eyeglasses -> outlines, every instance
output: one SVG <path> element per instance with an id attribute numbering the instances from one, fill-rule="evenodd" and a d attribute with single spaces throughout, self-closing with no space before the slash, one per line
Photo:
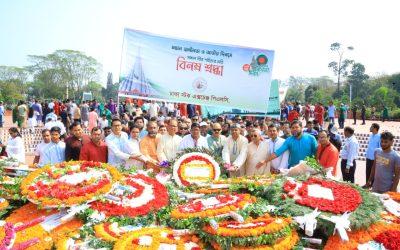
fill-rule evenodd
<path id="1" fill-rule="evenodd" d="M 181 128 L 178 129 L 182 130 L 188 130 L 188 128 L 186 128 L 181 127 Z"/>
<path id="2" fill-rule="evenodd" d="M 219 132 L 223 129 L 213 129 L 214 132 Z"/>
<path id="3" fill-rule="evenodd" d="M 257 135 L 251 135 L 252 138 L 257 138 Z"/>

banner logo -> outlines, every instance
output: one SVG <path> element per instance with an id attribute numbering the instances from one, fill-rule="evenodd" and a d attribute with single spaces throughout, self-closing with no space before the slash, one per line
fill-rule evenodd
<path id="1" fill-rule="evenodd" d="M 249 75 L 254 76 L 258 76 L 263 73 L 268 73 L 269 71 L 268 62 L 268 58 L 266 55 L 262 54 L 261 54 L 256 57 L 254 55 L 250 64 L 244 64 L 242 67 L 243 71 L 249 73 Z"/>
<path id="2" fill-rule="evenodd" d="M 207 88 L 207 82 L 204 78 L 198 77 L 200 78 L 196 78 L 193 82 L 192 85 L 195 91 L 199 93 L 200 93 L 204 92 Z"/>

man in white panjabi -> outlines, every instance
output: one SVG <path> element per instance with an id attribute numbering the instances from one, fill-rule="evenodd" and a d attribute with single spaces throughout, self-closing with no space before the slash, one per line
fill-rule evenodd
<path id="1" fill-rule="evenodd" d="M 159 162 L 166 161 L 171 161 L 175 159 L 176 155 L 179 151 L 179 147 L 182 140 L 182 137 L 176 135 L 178 126 L 177 120 L 173 119 L 171 119 L 167 127 L 167 134 L 163 135 L 160 139 L 157 146 L 157 157 Z"/>
<path id="2" fill-rule="evenodd" d="M 200 127 L 199 123 L 192 123 L 191 126 L 190 134 L 184 136 L 180 144 L 179 149 L 181 151 L 183 151 L 188 148 L 203 148 L 208 149 L 208 145 L 207 141 L 205 137 L 201 136 L 200 131 Z"/>
<path id="3" fill-rule="evenodd" d="M 257 175 L 270 174 L 270 161 L 266 164 L 259 168 L 256 168 L 257 163 L 265 158 L 265 157 L 269 152 L 269 144 L 264 141 L 262 141 L 261 132 L 259 129 L 252 129 L 250 132 L 251 142 L 248 146 L 247 155 L 245 166 L 245 176 Z"/>
<path id="4" fill-rule="evenodd" d="M 244 175 L 245 171 L 244 166 L 246 159 L 247 154 L 248 142 L 247 138 L 241 135 L 240 136 L 241 129 L 240 125 L 236 123 L 231 125 L 231 135 L 227 139 L 224 144 L 222 152 L 222 155 L 224 167 L 228 169 L 231 177 L 235 177 Z"/>
<path id="5" fill-rule="evenodd" d="M 108 148 L 108 163 L 117 167 L 121 167 L 121 166 L 125 167 L 126 160 L 130 159 L 134 159 L 138 158 L 134 155 L 130 155 L 126 150 L 125 146 L 128 142 L 128 135 L 124 132 L 122 132 L 122 122 L 118 119 L 114 118 L 111 123 L 111 127 L 112 133 L 107 136 L 105 140 L 107 144 Z"/>

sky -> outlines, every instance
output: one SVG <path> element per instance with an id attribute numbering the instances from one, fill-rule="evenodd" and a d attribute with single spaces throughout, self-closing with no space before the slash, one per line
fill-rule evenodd
<path id="1" fill-rule="evenodd" d="M 336 41 L 345 46 L 353 46 L 354 50 L 345 52 L 344 57 L 363 64 L 366 68 L 366 73 L 371 76 L 400 73 L 400 44 L 398 11 L 400 7 L 400 2 L 393 0 L 372 1 L 344 0 L 329 1 L 313 0 L 263 0 L 231 1 L 219 0 L 188 1 L 182 0 L 141 0 L 0 0 L 0 65 L 23 67 L 30 64 L 26 55 L 45 55 L 61 49 L 77 50 L 95 58 L 104 66 L 100 81 L 105 85 L 107 73 L 112 71 L 115 83 L 120 73 L 121 53 L 124 28 L 129 28 L 177 38 L 274 50 L 275 56 L 272 75 L 274 79 L 284 80 L 292 76 L 313 77 L 326 76 L 335 77 L 328 67 L 329 62 L 338 60 L 338 53 L 330 51 L 330 45 Z"/>

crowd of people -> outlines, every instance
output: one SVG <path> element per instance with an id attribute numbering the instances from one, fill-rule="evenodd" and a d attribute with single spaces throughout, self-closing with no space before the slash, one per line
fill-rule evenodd
<path id="1" fill-rule="evenodd" d="M 354 120 L 353 125 L 356 125 L 357 121 L 358 113 L 359 117 L 362 121 L 361 125 L 365 125 L 367 107 L 365 103 L 361 105 L 353 104 L 350 109 L 345 103 L 340 103 L 340 107 L 336 108 L 332 101 L 325 107 L 321 102 L 314 104 L 305 103 L 305 105 L 302 105 L 297 102 L 293 104 L 291 102 L 283 103 L 281 105 L 281 120 L 287 120 L 291 122 L 297 119 L 303 118 L 307 123 L 312 117 L 314 120 L 318 120 L 319 124 L 325 128 L 330 124 L 335 124 L 335 117 L 337 117 L 339 127 L 342 129 L 344 128 L 344 123 L 348 116 L 348 113 L 351 112 L 353 120 Z M 389 112 L 387 106 L 382 105 L 382 113 L 380 118 L 382 122 L 389 119 Z M 373 120 L 377 119 L 375 106 L 371 106 L 370 111 L 371 119 Z"/>
<path id="2" fill-rule="evenodd" d="M 318 162 L 335 176 L 341 171 L 343 180 L 353 182 L 360 148 L 352 127 L 344 127 L 344 141 L 339 134 L 335 122 L 335 110 L 331 102 L 326 110 L 320 103 L 312 111 L 308 104 L 302 107 L 305 121 L 305 128 L 299 115 L 290 114 L 298 109 L 296 105 L 287 114 L 283 112 L 281 120 L 270 119 L 250 120 L 240 116 L 219 116 L 214 119 L 203 118 L 195 105 L 160 103 L 153 101 L 130 100 L 123 104 L 115 104 L 111 98 L 105 105 L 94 101 L 84 101 L 79 105 L 69 99 L 62 103 L 53 99 L 50 103 L 42 105 L 34 100 L 29 106 L 21 101 L 16 110 L 14 120 L 20 129 L 31 129 L 37 126 L 43 126 L 42 135 L 43 141 L 36 147 L 34 163 L 40 166 L 72 160 L 82 160 L 106 162 L 121 168 L 152 169 L 159 173 L 161 163 L 165 161 L 172 162 L 178 153 L 191 148 L 201 148 L 210 149 L 222 157 L 224 167 L 231 176 L 257 175 L 280 172 L 284 169 L 294 167 L 307 157 L 315 157 Z M 379 133 L 379 124 L 373 123 L 370 130 L 371 134 L 367 151 L 366 174 L 366 188 L 371 188 L 376 192 L 396 191 L 400 176 L 400 156 L 391 149 L 395 137 L 389 132 Z M 6 146 L 7 155 L 25 163 L 25 155 L 23 141 L 17 128 L 13 127 L 8 130 L 11 138 Z M 342 127 L 344 118 L 339 115 L 339 126 Z M 335 169 L 339 160 L 339 154 L 341 158 L 340 169 Z M 30 127 L 26 128 L 26 119 L 35 121 L 29 122 Z M 84 129 L 89 129 L 90 135 L 84 134 Z M 185 106 L 184 113 L 180 106 Z"/>

